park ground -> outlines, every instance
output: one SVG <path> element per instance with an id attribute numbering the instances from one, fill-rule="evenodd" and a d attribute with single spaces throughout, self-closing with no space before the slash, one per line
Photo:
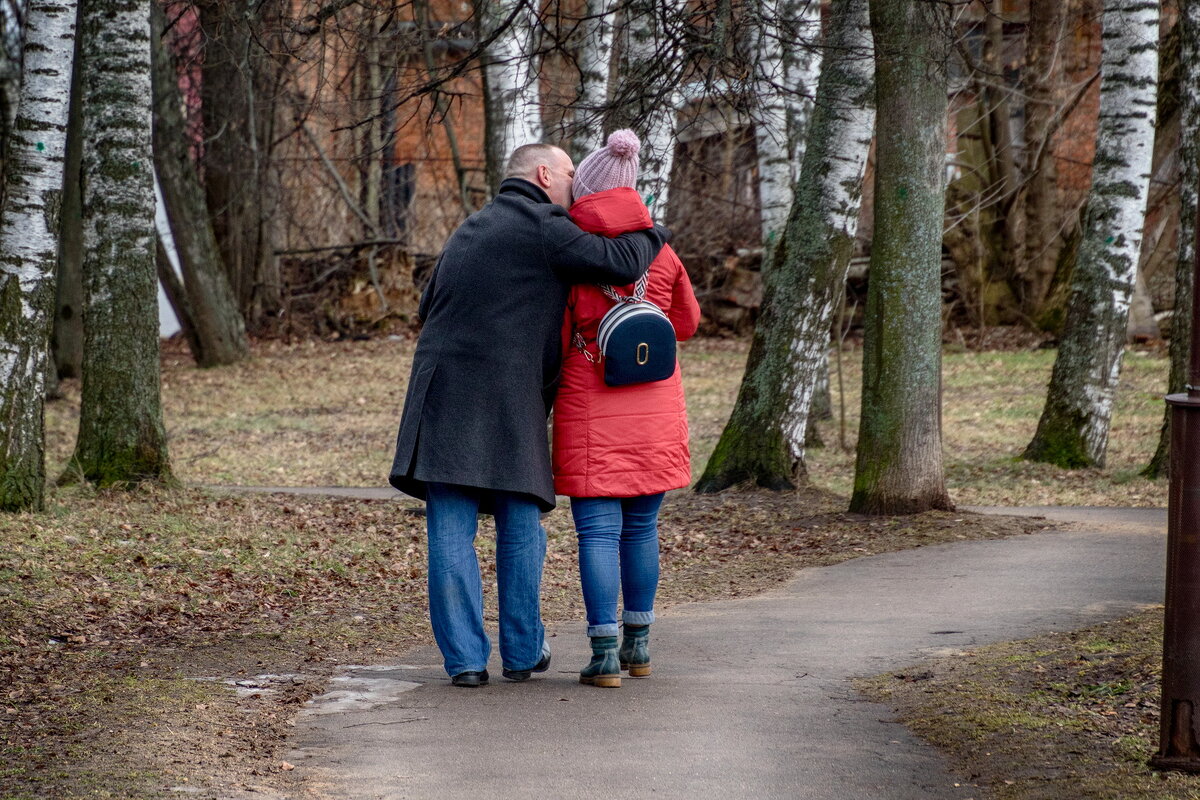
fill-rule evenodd
<path id="1" fill-rule="evenodd" d="M 199 371 L 177 346 L 163 352 L 163 399 L 173 461 L 183 489 L 97 492 L 76 488 L 55 491 L 46 513 L 0 519 L 0 797 L 155 797 L 197 782 L 232 790 L 287 786 L 292 769 L 280 756 L 295 713 L 337 664 L 382 662 L 431 639 L 424 613 L 424 525 L 412 502 L 229 492 L 217 486 L 379 486 L 385 476 L 413 349 L 411 338 L 357 342 L 259 343 L 252 360 L 236 367 Z M 1109 773 L 1104 796 L 1139 797 L 1121 779 L 1161 788 L 1145 766 L 1157 729 L 1156 611 L 1145 617 L 1050 642 L 986 649 L 922 667 L 920 680 L 885 675 L 863 687 L 895 704 L 910 725 L 1002 797 L 1037 797 L 1041 783 L 1013 767 L 1050 746 L 1081 754 L 1078 768 Z M 844 513 L 853 475 L 853 445 L 858 414 L 859 352 L 850 342 L 832 376 L 834 417 L 819 426 L 825 446 L 809 451 L 810 486 L 791 494 L 739 491 L 701 498 L 682 491 L 668 500 L 662 519 L 664 604 L 750 594 L 775 584 L 800 568 L 927 544 L 1018 535 L 1050 527 L 1045 520 L 944 512 L 897 518 L 867 518 Z M 1019 346 L 976 353 L 951 342 L 944 359 L 946 475 L 951 494 L 960 505 L 1040 505 L 1165 506 L 1167 484 L 1138 476 L 1154 449 L 1162 418 L 1167 362 L 1162 349 L 1133 350 L 1127 355 L 1105 469 L 1064 471 L 1016 458 L 1035 428 L 1054 351 Z M 682 346 L 697 476 L 733 404 L 748 345 L 741 340 L 703 339 Z M 582 619 L 569 514 L 561 507 L 548 517 L 545 617 L 558 623 Z M 69 382 L 47 413 L 50 473 L 66 469 L 78 416 L 78 386 Z M 937 723 L 962 706 L 1015 699 L 1026 705 L 985 719 L 958 713 L 953 730 Z M 1172 797 L 1200 797 L 1200 783 L 1171 779 Z M 309 676 L 282 684 L 258 676 L 283 673 Z"/>

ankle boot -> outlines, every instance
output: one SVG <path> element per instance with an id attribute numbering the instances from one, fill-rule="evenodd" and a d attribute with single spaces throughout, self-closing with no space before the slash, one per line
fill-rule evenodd
<path id="1" fill-rule="evenodd" d="M 617 636 L 609 637 L 590 637 L 592 657 L 588 665 L 580 672 L 580 682 L 584 684 L 607 688 L 619 688 L 621 683 L 620 666 L 618 653 Z"/>
<path id="2" fill-rule="evenodd" d="M 635 625 L 625 624 L 619 655 L 621 669 L 628 670 L 631 677 L 642 677 L 649 676 L 651 672 L 651 664 L 648 646 L 649 640 L 649 625 Z"/>

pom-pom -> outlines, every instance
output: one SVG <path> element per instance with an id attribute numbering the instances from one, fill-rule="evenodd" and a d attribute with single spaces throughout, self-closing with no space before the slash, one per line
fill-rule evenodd
<path id="1" fill-rule="evenodd" d="M 608 137 L 607 148 L 610 153 L 618 158 L 629 159 L 637 156 L 640 150 L 640 142 L 638 137 L 632 130 L 624 129 L 615 131 Z"/>

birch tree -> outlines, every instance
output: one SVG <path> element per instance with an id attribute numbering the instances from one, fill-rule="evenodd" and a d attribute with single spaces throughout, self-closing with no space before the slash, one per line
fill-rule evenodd
<path id="1" fill-rule="evenodd" d="M 586 0 L 585 17 L 581 22 L 581 42 L 578 57 L 580 80 L 573 123 L 572 153 L 576 163 L 604 145 L 603 116 L 608 106 L 609 80 L 614 38 L 614 20 L 617 0 Z"/>
<path id="2" fill-rule="evenodd" d="M 820 2 L 806 0 L 758 0 L 755 27 L 754 93 L 759 103 L 755 124 L 764 251 L 764 263 L 770 260 L 770 252 L 787 223 L 792 203 L 792 190 L 803 162 L 806 133 L 813 106 L 812 99 L 820 72 L 820 51 L 814 46 L 819 38 L 821 25 Z"/>
<path id="3" fill-rule="evenodd" d="M 670 174 L 673 165 L 678 111 L 682 98 L 679 88 L 683 70 L 680 45 L 682 20 L 687 4 L 686 0 L 628 0 L 624 7 L 625 21 L 624 55 L 619 73 L 620 77 L 613 101 L 613 108 L 606 125 L 609 129 L 627 127 L 636 131 L 641 139 L 640 166 L 637 188 L 656 222 L 664 221 L 668 199 Z"/>
<path id="4" fill-rule="evenodd" d="M 1157 53 L 1159 4 L 1142 0 L 1105 0 L 1102 21 L 1100 109 L 1092 183 L 1083 222 L 1083 231 L 1075 264 L 1065 326 L 1037 431 L 1023 457 L 1069 468 L 1104 464 L 1112 409 L 1125 343 L 1127 319 L 1140 250 L 1152 154 L 1158 63 Z"/>
<path id="5" fill-rule="evenodd" d="M 876 142 L 875 215 L 865 319 L 861 418 L 851 510 L 859 513 L 894 514 L 953 507 L 945 488 L 942 455 L 941 412 L 941 248 L 943 224 L 948 76 L 952 39 L 948 5 L 934 0 L 870 0 L 870 20 L 876 48 L 876 92 L 879 123 Z"/>
<path id="6" fill-rule="evenodd" d="M 1190 352 L 1193 288 L 1196 255 L 1197 187 L 1200 180 L 1200 0 L 1179 0 L 1179 57 L 1177 63 L 1180 128 L 1179 161 L 1180 166 L 1178 247 L 1175 274 L 1174 312 L 1172 318 L 1169 350 L 1170 358 L 1168 394 L 1186 392 Z M 1142 474 L 1150 478 L 1165 476 L 1169 469 L 1169 460 L 1171 408 L 1167 405 L 1156 452 Z"/>
<path id="7" fill-rule="evenodd" d="M 154 223 L 155 207 L 151 137 L 151 66 L 150 9 L 147 0 L 86 0 L 81 15 L 85 130 L 84 142 L 85 342 L 79 436 L 67 478 L 81 477 L 102 486 L 134 484 L 145 480 L 171 480 L 161 408 Z"/>
<path id="8" fill-rule="evenodd" d="M 6 203 L 0 223 L 0 510 L 41 510 L 44 502 L 44 397 L 49 341 L 55 297 L 54 280 L 57 258 L 57 224 L 62 192 L 77 5 L 69 0 L 34 0 L 28 7 L 25 25 L 25 77 L 17 100 L 16 118 L 7 146 Z"/>
<path id="9" fill-rule="evenodd" d="M 826 356 L 834 306 L 847 271 L 857 228 L 863 177 L 874 125 L 873 66 L 867 0 L 832 0 L 828 38 L 800 176 L 785 232 L 771 262 L 764 265 L 764 301 L 735 409 L 695 490 L 710 493 L 747 480 L 772 489 L 790 488 L 803 479 L 806 432 L 813 396 Z"/>
<path id="10" fill-rule="evenodd" d="M 489 181 L 493 192 L 498 191 L 503 166 L 511 153 L 520 145 L 541 142 L 543 135 L 536 55 L 538 18 L 536 9 L 524 0 L 492 0 L 479 3 L 484 39 L 495 36 L 485 53 L 484 70 L 487 92 L 485 108 L 488 144 Z"/>

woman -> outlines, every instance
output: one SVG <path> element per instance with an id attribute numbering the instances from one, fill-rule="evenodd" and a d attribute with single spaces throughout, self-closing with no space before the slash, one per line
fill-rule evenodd
<path id="1" fill-rule="evenodd" d="M 598 286 L 577 286 L 571 290 L 564 325 L 564 366 L 554 414 L 553 459 L 556 494 L 569 495 L 579 543 L 580 570 L 593 658 L 579 675 L 582 683 L 604 687 L 619 687 L 623 668 L 634 678 L 650 675 L 649 633 L 658 578 L 657 516 L 665 491 L 688 486 L 691 477 L 686 410 L 678 363 L 667 380 L 616 387 L 607 386 L 596 340 L 600 320 L 616 303 Z M 650 214 L 633 187 L 637 179 L 639 142 L 632 130 L 614 131 L 607 145 L 581 161 L 574 176 L 571 216 L 584 231 L 612 236 L 650 226 Z M 644 298 L 666 312 L 680 342 L 694 335 L 701 315 L 688 276 L 674 251 L 667 245 L 649 269 Z M 617 594 L 622 593 L 624 634 L 618 649 Z M 634 286 L 612 287 L 621 296 L 631 296 Z"/>

